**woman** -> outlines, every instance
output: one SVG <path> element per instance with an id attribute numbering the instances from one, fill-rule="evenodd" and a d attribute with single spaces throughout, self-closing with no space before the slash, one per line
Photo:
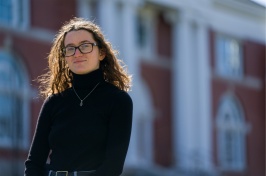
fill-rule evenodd
<path id="1" fill-rule="evenodd" d="M 130 88 L 130 84 L 131 78 L 122 67 L 121 62 L 116 56 L 117 52 L 113 50 L 110 43 L 106 41 L 99 27 L 93 23 L 80 18 L 75 18 L 63 25 L 55 39 L 48 58 L 49 68 L 49 72 L 40 77 L 41 89 L 41 94 L 46 98 L 40 112 L 38 121 L 35 133 L 28 157 L 25 163 L 25 176 L 89 176 L 93 175 L 98 176 L 117 176 L 122 173 L 124 162 L 129 144 L 132 121 L 132 110 L 133 106 L 132 101 L 127 92 Z M 50 162 L 46 164 L 48 156 Z"/>

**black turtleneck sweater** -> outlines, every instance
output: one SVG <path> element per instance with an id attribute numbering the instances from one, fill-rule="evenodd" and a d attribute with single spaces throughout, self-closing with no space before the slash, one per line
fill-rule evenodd
<path id="1" fill-rule="evenodd" d="M 74 92 L 72 87 L 61 93 L 55 94 L 49 97 L 44 102 L 38 120 L 35 133 L 28 157 L 25 163 L 25 176 L 43 176 L 44 170 L 65 171 L 85 171 L 96 170 L 95 176 L 119 176 L 122 172 L 124 163 L 129 143 L 131 131 L 132 119 L 132 110 L 133 106 L 131 98 L 126 92 L 121 90 L 104 80 L 102 71 L 99 69 L 85 75 L 81 75 L 73 74 L 73 85 L 78 95 L 82 99 L 99 83 L 95 89 L 83 102 L 83 106 L 80 106 L 80 100 Z M 46 163 L 49 154 L 50 164 Z"/>

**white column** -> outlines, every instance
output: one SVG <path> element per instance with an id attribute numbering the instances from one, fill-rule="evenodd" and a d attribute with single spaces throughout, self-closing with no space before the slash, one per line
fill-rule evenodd
<path id="1" fill-rule="evenodd" d="M 185 170 L 194 171 L 200 170 L 211 171 L 212 167 L 211 160 L 212 153 L 211 142 L 211 105 L 210 101 L 211 97 L 210 84 L 210 70 L 208 45 L 208 32 L 205 22 L 189 15 L 186 11 L 181 11 L 178 22 L 175 27 L 175 40 L 177 48 L 175 50 L 175 57 L 173 65 L 173 80 L 174 92 L 173 90 L 174 97 L 173 101 L 174 119 L 173 127 L 174 131 L 174 143 L 176 166 L 177 167 Z"/>
<path id="2" fill-rule="evenodd" d="M 116 1 L 112 0 L 100 0 L 99 3 L 98 9 L 99 11 L 99 22 L 104 34 L 105 34 L 106 39 L 112 43 L 112 44 L 116 43 L 116 35 L 117 21 Z"/>
<path id="3" fill-rule="evenodd" d="M 194 42 L 192 26 L 191 22 L 191 18 L 187 12 L 185 11 L 180 13 L 179 20 L 175 27 L 175 43 L 176 41 L 174 52 L 175 50 L 175 58 L 173 62 L 173 93 L 174 97 L 173 101 L 174 127 L 174 140 L 175 156 L 176 164 L 178 168 L 187 169 L 191 169 L 194 163 L 193 156 L 196 144 L 195 138 L 197 138 L 195 131 L 195 118 L 198 118 L 197 110 L 195 100 L 196 93 L 197 87 L 195 80 L 196 69 L 196 65 L 195 61 L 193 57 L 194 47 Z"/>
<path id="4" fill-rule="evenodd" d="M 179 41 L 179 30 L 180 32 L 179 26 L 179 22 L 177 21 L 173 27 L 173 52 L 172 75 L 172 79 L 173 93 L 172 91 L 173 97 L 172 101 L 173 111 L 173 124 L 172 128 L 173 130 L 173 151 L 174 165 L 176 168 L 178 167 L 179 155 L 180 152 L 178 151 L 182 151 L 179 149 L 179 136 L 181 135 L 178 135 L 179 131 L 178 129 L 179 127 L 179 109 L 181 108 L 178 108 L 179 102 L 179 94 L 178 90 L 179 86 L 179 76 L 178 78 L 179 70 L 178 71 L 179 63 L 179 52 L 177 52 L 180 44 Z"/>
<path id="5" fill-rule="evenodd" d="M 90 17 L 90 12 L 89 14 L 90 8 L 89 10 L 89 5 L 88 1 L 81 0 L 77 0 L 77 9 L 76 7 L 77 14 L 80 18 L 81 17 L 91 20 Z"/>
<path id="6" fill-rule="evenodd" d="M 128 66 L 128 70 L 133 76 L 133 80 L 132 85 L 133 83 L 132 91 L 130 92 L 133 102 L 134 106 L 133 111 L 133 120 L 131 137 L 130 144 L 127 156 L 126 163 L 128 165 L 137 165 L 138 161 L 137 152 L 137 137 L 135 132 L 136 130 L 136 118 L 137 111 L 136 113 L 137 108 L 136 99 L 137 97 L 135 89 L 136 89 L 139 77 L 139 68 L 138 66 L 139 62 L 137 57 L 135 53 L 137 49 L 135 46 L 135 38 L 136 40 L 135 33 L 135 15 L 136 11 L 134 3 L 130 1 L 124 1 L 123 3 L 122 10 L 122 14 L 121 28 L 122 30 L 120 34 L 122 39 L 122 45 L 121 57 L 122 55 L 124 61 L 127 65 Z"/>
<path id="7" fill-rule="evenodd" d="M 152 135 L 152 118 L 154 115 L 154 110 L 153 110 L 151 97 L 148 88 L 142 81 L 140 73 L 140 59 L 138 54 L 138 50 L 136 41 L 137 35 L 136 26 L 137 8 L 139 4 L 134 0 L 128 0 L 123 2 L 122 8 L 121 27 L 122 31 L 120 33 L 122 40 L 122 46 L 121 55 L 124 61 L 128 67 L 129 73 L 133 75 L 133 85 L 132 90 L 133 91 L 129 92 L 133 101 L 133 121 L 132 128 L 131 139 L 126 161 L 126 166 L 141 167 L 147 167 L 152 161 L 152 152 L 153 154 L 152 146 L 153 142 Z M 145 142 L 145 146 L 142 146 L 142 152 L 145 152 L 145 156 L 139 156 L 139 148 L 138 148 L 140 140 L 137 134 L 138 127 L 137 125 L 139 121 L 144 121 L 145 125 L 145 134 L 143 134 L 147 140 L 141 142 Z"/>
<path id="8" fill-rule="evenodd" d="M 197 20 L 197 38 L 196 38 L 198 58 L 198 71 L 197 75 L 198 87 L 198 113 L 200 118 L 198 122 L 199 128 L 198 134 L 200 135 L 198 143 L 200 150 L 200 167 L 204 170 L 210 170 L 211 166 L 211 158 L 212 154 L 211 141 L 212 137 L 211 132 L 211 102 L 210 75 L 210 61 L 209 56 L 208 30 L 206 26 L 206 22 L 203 20 Z"/>

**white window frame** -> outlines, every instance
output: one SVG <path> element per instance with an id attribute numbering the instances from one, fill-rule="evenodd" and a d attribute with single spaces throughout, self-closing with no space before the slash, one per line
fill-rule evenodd
<path id="1" fill-rule="evenodd" d="M 219 166 L 221 170 L 230 171 L 241 171 L 245 169 L 246 165 L 246 134 L 248 130 L 248 127 L 244 119 L 243 111 L 239 102 L 234 96 L 230 95 L 225 95 L 221 100 L 218 110 L 216 121 L 217 129 L 217 144 L 218 148 L 217 153 Z M 229 141 L 228 134 L 233 138 Z"/>
<path id="2" fill-rule="evenodd" d="M 29 87 L 28 77 L 22 63 L 17 59 L 10 53 L 4 50 L 0 50 L 0 73 L 5 74 L 11 76 L 6 80 L 0 80 L 0 96 L 4 95 L 12 101 L 16 103 L 12 106 L 7 108 L 14 108 L 10 114 L 7 114 L 7 117 L 10 118 L 10 125 L 7 129 L 12 136 L 0 136 L 0 148 L 14 148 L 27 149 L 29 145 L 29 126 L 30 128 L 29 114 L 30 96 L 32 93 Z M 14 115 L 15 111 L 15 108 L 19 108 L 19 113 Z M 22 134 L 21 138 L 13 133 Z M 19 105 L 16 105 L 17 101 L 19 98 Z M 4 114 L 0 113 L 0 116 Z M 4 81 L 8 81 L 7 83 Z M 1 110 L 3 113 L 5 112 Z"/>
<path id="3" fill-rule="evenodd" d="M 225 35 L 219 34 L 218 33 L 215 37 L 215 60 L 216 72 L 218 75 L 223 77 L 235 79 L 239 79 L 243 78 L 243 72 L 244 68 L 243 61 L 243 56 L 242 52 L 243 52 L 241 41 L 231 37 Z"/>
<path id="4" fill-rule="evenodd" d="M 24 30 L 28 28 L 29 24 L 29 15 L 30 11 L 29 0 L 8 0 L 11 1 L 11 9 L 5 9 L 7 10 L 11 10 L 11 21 L 7 21 L 0 16 L 0 25 L 2 25 L 15 28 L 17 29 Z M 3 10 L 3 7 L 0 7 L 0 10 Z M 20 12 L 22 13 L 19 13 Z"/>

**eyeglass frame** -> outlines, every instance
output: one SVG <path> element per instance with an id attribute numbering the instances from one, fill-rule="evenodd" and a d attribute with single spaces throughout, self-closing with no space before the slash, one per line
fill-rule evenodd
<path id="1" fill-rule="evenodd" d="M 87 54 L 92 52 L 93 51 L 93 46 L 100 46 L 96 43 L 88 42 L 84 43 L 83 43 L 77 46 L 68 46 L 63 48 L 63 51 L 64 57 L 70 57 L 75 55 L 77 49 L 83 54 Z M 80 46 L 84 45 L 85 44 L 90 44 L 92 47 L 91 51 L 89 52 L 85 52 L 85 53 L 81 51 Z M 75 48 L 74 53 L 72 55 L 66 56 L 66 48 L 67 48 L 70 47 Z"/>

